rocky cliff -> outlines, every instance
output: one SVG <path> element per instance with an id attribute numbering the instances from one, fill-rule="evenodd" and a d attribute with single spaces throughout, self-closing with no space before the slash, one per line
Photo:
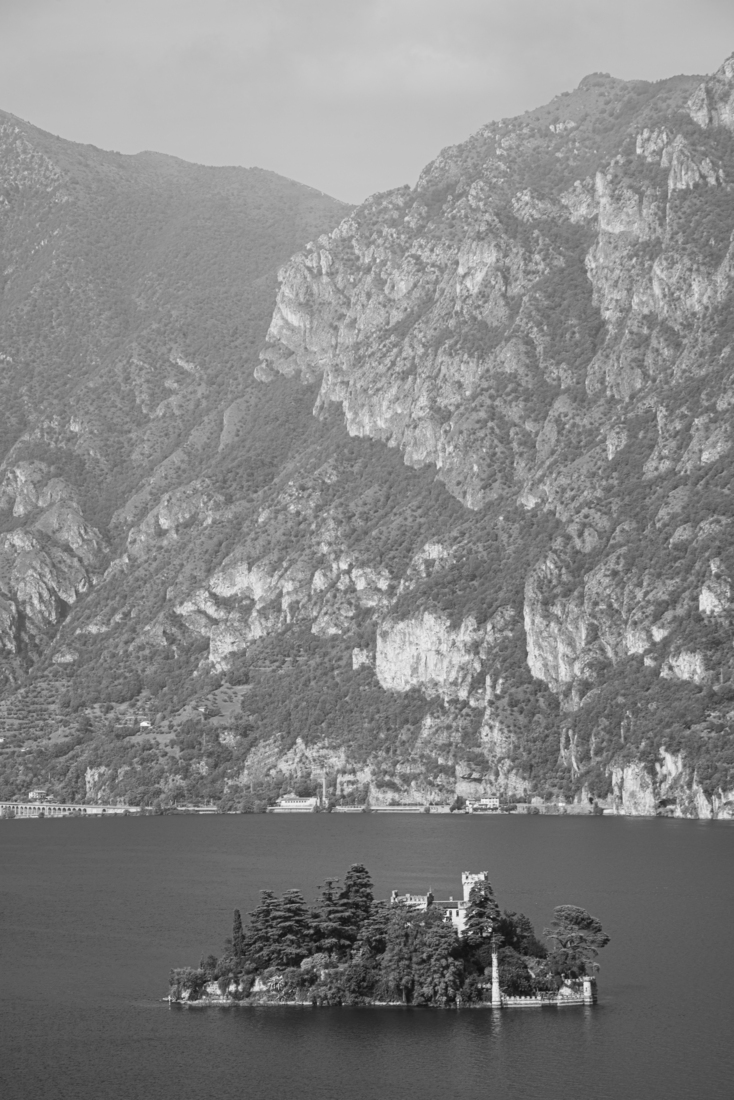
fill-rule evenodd
<path id="1" fill-rule="evenodd" d="M 5 282 L 0 347 L 6 367 L 5 458 L 0 475 L 0 623 L 7 683 L 0 713 L 5 792 L 46 784 L 69 797 L 115 797 L 166 804 L 209 797 L 229 806 L 260 806 L 291 785 L 305 791 L 324 781 L 340 801 L 439 803 L 486 794 L 625 813 L 717 817 L 734 815 L 733 504 L 734 62 L 711 77 L 628 83 L 597 73 L 541 109 L 487 126 L 428 165 L 415 186 L 375 196 L 354 211 L 276 177 L 199 169 L 147 153 L 142 159 L 81 151 L 8 118 L 2 150 Z"/>
<path id="2" fill-rule="evenodd" d="M 730 58 L 712 78 L 625 83 L 597 73 L 538 112 L 488 125 L 462 145 L 445 150 L 422 174 L 416 186 L 375 197 L 286 265 L 259 375 L 269 379 L 276 371 L 320 384 L 315 412 L 340 405 L 348 432 L 397 446 L 410 466 L 433 466 L 453 496 L 533 546 L 521 596 L 509 606 L 523 620 L 526 669 L 559 700 L 559 757 L 577 794 L 601 764 L 609 807 L 649 812 L 675 804 L 676 812 L 715 813 L 730 797 L 729 745 L 732 695 L 731 576 L 733 359 L 731 322 L 734 153 L 734 63 Z M 425 611 L 377 630 L 377 677 L 389 691 L 414 686 L 429 698 L 480 700 L 468 684 L 489 669 L 472 615 L 452 631 Z M 681 694 L 694 703 L 696 722 L 681 720 L 675 705 Z M 449 543 L 445 549 L 455 563 L 478 549 Z M 515 563 L 504 560 L 492 581 L 500 587 Z M 684 806 L 669 796 L 671 785 L 686 792 Z M 512 684 L 515 671 L 498 669 L 502 685 Z"/>

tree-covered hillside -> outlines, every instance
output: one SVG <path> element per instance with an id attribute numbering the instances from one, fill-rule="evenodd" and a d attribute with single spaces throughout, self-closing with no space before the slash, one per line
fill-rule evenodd
<path id="1" fill-rule="evenodd" d="M 148 153 L 132 158 L 71 145 L 4 115 L 0 129 L 2 291 L 0 314 L 2 468 L 0 472 L 0 795 L 17 796 L 38 785 L 69 800 L 111 798 L 166 808 L 210 798 L 224 808 L 260 809 L 289 788 L 307 792 L 326 781 L 331 801 L 443 803 L 489 795 L 619 812 L 727 817 L 734 813 L 734 604 L 731 329 L 734 249 L 734 61 L 712 77 L 629 83 L 596 73 L 542 109 L 489 125 L 427 166 L 416 185 L 373 197 L 356 210 L 259 169 L 207 169 Z"/>

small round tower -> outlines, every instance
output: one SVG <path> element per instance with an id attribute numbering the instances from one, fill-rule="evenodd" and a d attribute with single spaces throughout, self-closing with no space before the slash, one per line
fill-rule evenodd
<path id="1" fill-rule="evenodd" d="M 496 939 L 492 936 L 492 974 L 491 997 L 491 1007 L 502 1008 L 502 996 L 499 978 L 499 970 Z"/>
<path id="2" fill-rule="evenodd" d="M 582 980 L 583 986 L 583 1000 L 584 1004 L 593 1004 L 597 1002 L 597 990 L 595 977 L 587 975 L 584 975 Z"/>

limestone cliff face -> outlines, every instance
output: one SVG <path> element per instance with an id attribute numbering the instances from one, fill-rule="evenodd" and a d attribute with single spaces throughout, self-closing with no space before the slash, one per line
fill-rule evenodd
<path id="1" fill-rule="evenodd" d="M 213 798 L 230 807 L 261 804 L 287 788 L 324 782 L 339 800 L 439 804 L 496 793 L 505 800 L 623 813 L 726 817 L 734 801 L 734 559 L 733 554 L 734 66 L 731 58 L 709 79 L 679 77 L 653 85 L 593 74 L 574 91 L 518 118 L 490 124 L 428 165 L 415 185 L 372 197 L 355 211 L 266 173 L 200 169 L 150 154 L 134 159 L 80 150 L 11 119 L 0 120 L 0 179 L 7 185 L 0 243 L 6 275 L 0 313 L 0 641 L 10 686 L 0 699 L 0 725 L 15 741 L 12 790 L 54 782 L 71 796 L 170 802 Z"/>
<path id="2" fill-rule="evenodd" d="M 464 621 L 454 631 L 445 619 L 427 611 L 417 619 L 396 622 L 389 620 L 383 621 L 377 633 L 375 672 L 381 686 L 388 691 L 405 691 L 417 687 L 429 697 L 438 696 L 445 700 L 454 699 L 468 700 L 473 679 L 482 667 L 479 651 L 485 633 L 477 630 L 476 622 L 471 618 Z"/>
<path id="3" fill-rule="evenodd" d="M 615 806 L 627 812 L 656 812 L 670 795 L 680 813 L 712 814 L 725 793 L 696 780 L 697 746 L 680 730 L 678 754 L 660 743 L 659 716 L 666 708 L 665 682 L 711 690 L 710 716 L 729 737 L 731 716 L 720 690 L 732 675 L 731 554 L 721 554 L 733 516 L 730 468 L 734 395 L 728 316 L 734 299 L 734 223 L 733 60 L 700 85 L 682 78 L 658 89 L 597 76 L 586 78 L 576 91 L 518 119 L 488 125 L 462 145 L 446 150 L 424 170 L 416 186 L 374 197 L 285 265 L 259 374 L 265 380 L 278 372 L 320 384 L 316 413 L 341 405 L 348 432 L 397 446 L 409 466 L 429 465 L 463 505 L 515 530 L 536 552 L 525 556 L 522 604 L 526 668 L 556 696 L 576 731 L 579 757 L 561 741 L 559 761 L 579 776 L 603 759 Z M 481 640 L 485 625 L 470 607 L 457 627 L 432 610 L 382 621 L 377 630 L 375 670 L 380 684 L 388 691 L 418 690 L 446 705 L 479 700 L 476 683 L 490 671 Z M 609 738 L 588 728 L 611 684 L 633 666 L 660 685 L 643 722 L 665 756 L 660 775 L 644 763 L 617 763 Z M 517 736 L 509 733 L 506 713 L 494 714 L 485 693 L 482 723 L 496 747 L 486 766 L 518 762 Z M 616 752 L 629 754 L 621 713 Z M 518 687 L 517 672 L 503 659 L 505 681 Z M 550 541 L 536 533 L 548 519 L 553 521 Z"/>
<path id="4" fill-rule="evenodd" d="M 2 601 L 0 640 L 5 657 L 10 659 L 9 669 L 13 668 L 13 659 L 30 650 L 38 653 L 75 603 L 100 579 L 106 548 L 103 538 L 85 519 L 73 488 L 63 478 L 49 477 L 49 469 L 43 462 L 21 462 L 5 468 L 0 487 L 0 522 L 22 524 L 0 535 L 0 597 Z"/>
<path id="5" fill-rule="evenodd" d="M 534 505 L 546 502 L 562 512 L 569 464 L 562 451 L 575 431 L 598 436 L 600 427 L 622 440 L 626 423 L 644 411 L 656 413 L 659 423 L 657 473 L 676 467 L 687 472 L 713 463 L 733 446 L 729 421 L 730 381 L 688 412 L 692 418 L 670 438 L 671 386 L 685 374 L 710 373 L 711 314 L 731 296 L 732 253 L 725 223 L 707 243 L 693 237 L 687 207 L 726 206 L 729 183 L 720 151 L 705 155 L 706 139 L 688 131 L 702 96 L 723 103 L 720 85 L 730 88 L 730 62 L 691 97 L 684 133 L 631 121 L 620 133 L 616 152 L 590 176 L 573 178 L 580 162 L 588 164 L 597 134 L 570 119 L 568 130 L 542 123 L 542 115 L 493 125 L 429 165 L 416 186 L 374 198 L 285 266 L 260 375 L 269 378 L 273 369 L 322 381 L 316 409 L 338 401 L 350 433 L 382 439 L 401 448 L 409 464 L 433 463 L 449 487 L 470 507 L 479 507 L 505 489 Z M 590 549 L 609 528 L 612 517 L 586 493 L 583 526 L 572 537 Z M 523 186 L 549 155 L 557 160 L 555 193 Z M 567 284 L 562 320 L 538 322 L 551 303 L 554 283 Z M 584 84 L 562 107 L 573 114 L 582 114 Z M 579 408 L 578 385 L 594 400 Z M 586 446 L 586 464 L 599 462 L 594 448 Z M 723 104 L 715 118 L 728 118 Z"/>

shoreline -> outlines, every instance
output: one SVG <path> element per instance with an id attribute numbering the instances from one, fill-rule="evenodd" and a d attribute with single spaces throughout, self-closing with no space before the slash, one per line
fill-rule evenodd
<path id="1" fill-rule="evenodd" d="M 697 817 L 667 813 L 645 814 L 618 813 L 607 811 L 595 814 L 539 809 L 536 813 L 495 811 L 487 813 L 477 813 L 455 812 L 450 814 L 408 810 L 391 809 L 388 813 L 382 810 L 356 811 L 371 816 L 401 816 L 462 819 L 468 818 L 489 819 L 501 817 L 520 818 L 532 818 L 619 819 L 642 821 L 664 820 L 682 822 L 734 824 L 734 815 Z M 142 811 L 134 812 L 121 812 L 113 810 L 104 813 L 79 810 L 75 812 L 60 813 L 0 813 L 0 823 L 25 821 L 96 820 L 110 820 L 173 817 L 219 818 L 232 816 L 245 817 L 295 817 L 301 822 L 304 816 L 315 816 L 311 814 L 267 814 L 236 811 L 208 812 L 165 811 L 160 813 Z M 352 817 L 351 813 L 345 814 L 338 811 L 320 812 L 317 816 L 330 816 L 334 812 L 339 816 Z"/>
<path id="2" fill-rule="evenodd" d="M 535 814 L 522 812 L 502 812 L 471 814 L 462 812 L 449 814 L 418 813 L 414 811 L 392 811 L 389 816 L 401 816 L 462 819 L 469 818 L 489 819 L 501 817 L 518 818 L 560 818 L 622 820 L 649 821 L 662 820 L 680 822 L 723 824 L 734 824 L 734 816 L 730 815 L 699 817 L 666 813 L 650 814 L 635 814 L 606 812 L 600 814 L 553 812 L 542 810 Z M 173 817 L 219 818 L 232 816 L 245 817 L 261 817 L 267 815 L 235 811 L 227 811 L 219 813 L 173 812 L 156 813 L 144 812 L 131 812 L 86 813 L 82 811 L 62 814 L 0 814 L 0 824 L 13 822 L 30 821 L 92 820 L 96 821 L 109 820 Z M 280 818 L 293 816 L 302 821 L 303 814 L 276 815 Z M 388 816 L 379 811 L 369 811 L 370 816 Z"/>
<path id="3" fill-rule="evenodd" d="M 537 1000 L 533 998 L 510 998 L 507 1003 L 493 1005 L 489 1002 L 464 1002 L 447 1005 L 424 1005 L 406 1004 L 400 1001 L 388 1002 L 368 1002 L 352 1004 L 320 1005 L 310 1001 L 297 1001 L 249 1000 L 236 1001 L 232 999 L 204 998 L 195 1001 L 179 1000 L 164 996 L 159 1003 L 167 1003 L 169 1008 L 189 1009 L 232 1008 L 236 1009 L 245 1008 L 250 1009 L 267 1008 L 294 1007 L 311 1009 L 338 1008 L 366 1009 L 389 1008 L 436 1011 L 489 1010 L 503 1010 L 509 1008 L 540 1008 L 591 1007 L 591 1002 L 575 997 L 560 997 Z"/>

